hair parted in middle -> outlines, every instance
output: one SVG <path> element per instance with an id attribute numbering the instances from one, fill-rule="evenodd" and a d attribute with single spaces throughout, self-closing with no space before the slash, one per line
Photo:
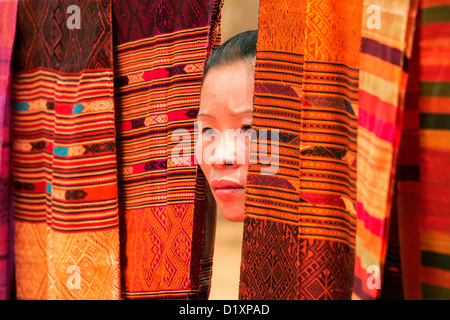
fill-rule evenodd
<path id="1" fill-rule="evenodd" d="M 203 78 L 204 79 L 209 71 L 211 69 L 215 67 L 230 64 L 234 62 L 247 60 L 251 63 L 256 56 L 258 34 L 258 30 L 250 30 L 238 34 L 232 37 L 222 44 L 215 50 L 211 54 L 207 61 L 204 69 Z"/>

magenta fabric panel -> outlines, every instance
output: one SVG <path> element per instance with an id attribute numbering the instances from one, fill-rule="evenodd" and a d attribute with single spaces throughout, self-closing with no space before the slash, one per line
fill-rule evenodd
<path id="1" fill-rule="evenodd" d="M 9 190 L 10 180 L 9 160 L 10 152 L 9 144 L 10 112 L 10 93 L 11 71 L 11 64 L 12 50 L 14 41 L 17 12 L 17 0 L 4 0 L 0 2 L 0 107 L 0 190 L 0 299 L 4 300 L 9 298 L 9 289 L 12 276 L 12 265 L 10 257 L 12 253 L 10 249 L 12 247 L 9 240 L 10 236 L 9 220 L 10 220 L 9 204 L 10 194 Z"/>

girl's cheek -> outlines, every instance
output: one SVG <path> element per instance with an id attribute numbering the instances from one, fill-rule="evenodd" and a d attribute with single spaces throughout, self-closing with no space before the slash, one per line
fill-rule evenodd
<path id="1" fill-rule="evenodd" d="M 202 140 L 198 146 L 196 148 L 196 154 L 197 162 L 208 179 L 209 176 L 209 172 L 210 172 L 215 159 L 214 158 L 215 145 L 214 141 L 204 140 Z"/>

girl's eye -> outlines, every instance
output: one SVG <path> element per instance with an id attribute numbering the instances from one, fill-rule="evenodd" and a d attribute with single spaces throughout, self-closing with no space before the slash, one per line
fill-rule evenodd
<path id="1" fill-rule="evenodd" d="M 206 136 L 213 136 L 215 134 L 215 130 L 211 128 L 203 128 L 202 130 L 202 134 Z"/>
<path id="2" fill-rule="evenodd" d="M 244 125 L 241 127 L 241 131 L 242 130 L 245 132 L 247 132 L 252 129 L 252 126 L 250 125 Z"/>

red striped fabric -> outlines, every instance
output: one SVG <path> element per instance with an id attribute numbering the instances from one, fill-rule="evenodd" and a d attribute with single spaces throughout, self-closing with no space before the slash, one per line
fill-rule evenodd
<path id="1" fill-rule="evenodd" d="M 388 3 L 375 0 L 365 0 L 364 4 L 362 32 L 359 98 L 358 136 L 357 185 L 357 211 L 358 219 L 356 237 L 356 254 L 353 299 L 380 299 L 383 273 L 386 261 L 390 220 L 396 163 L 402 123 L 407 74 L 404 69 L 405 63 L 411 56 L 412 36 L 414 29 L 408 28 L 415 19 L 417 8 L 417 1 L 392 1 Z M 380 9 L 381 29 L 370 28 L 366 22 L 373 13 L 368 7 L 375 6 Z M 373 274 L 372 267 L 379 271 Z"/>

